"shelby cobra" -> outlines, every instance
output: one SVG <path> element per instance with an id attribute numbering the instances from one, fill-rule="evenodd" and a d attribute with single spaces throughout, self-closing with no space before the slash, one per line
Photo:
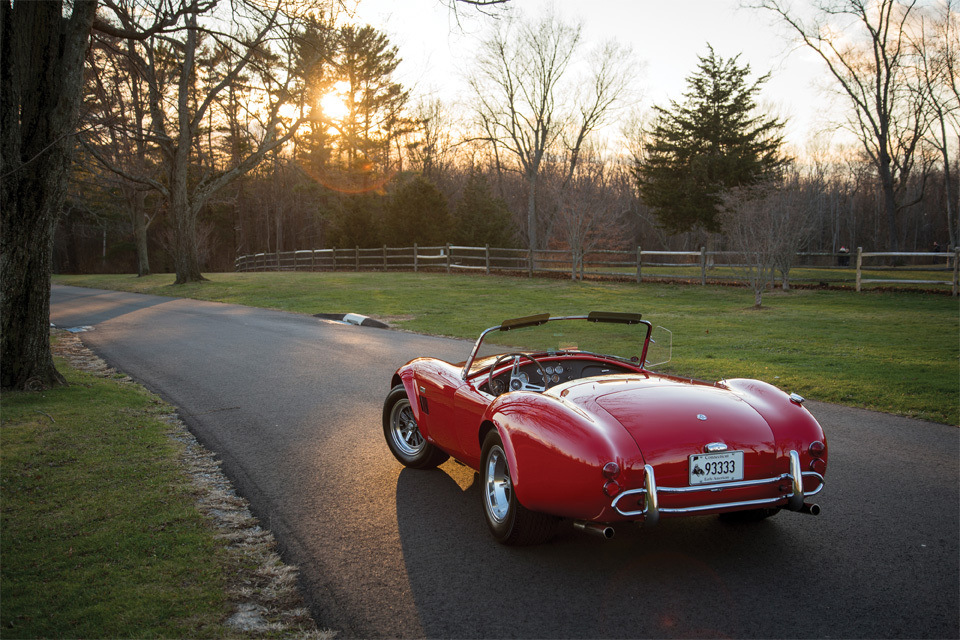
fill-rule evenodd
<path id="1" fill-rule="evenodd" d="M 781 508 L 816 515 L 820 507 L 804 501 L 822 490 L 827 462 L 826 438 L 819 424 L 803 405 L 803 398 L 757 380 L 733 379 L 710 383 L 652 372 L 654 351 L 669 349 L 669 331 L 662 330 L 666 339 L 653 339 L 654 328 L 638 314 L 594 312 L 586 316 L 550 317 L 545 314 L 509 320 L 482 333 L 465 363 L 453 364 L 433 358 L 417 358 L 396 371 L 383 410 L 383 431 L 390 450 L 403 465 L 419 469 L 433 468 L 452 457 L 479 472 L 483 512 L 492 535 L 503 544 L 531 544 L 549 539 L 560 519 L 571 519 L 576 527 L 612 538 L 614 524 L 628 522 L 655 524 L 660 518 L 715 513 L 732 520 L 753 520 L 775 515 Z"/>

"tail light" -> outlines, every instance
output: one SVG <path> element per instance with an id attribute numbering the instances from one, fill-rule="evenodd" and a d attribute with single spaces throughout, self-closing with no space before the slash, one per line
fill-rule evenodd
<path id="1" fill-rule="evenodd" d="M 620 484 L 614 479 L 620 474 L 621 470 L 618 464 L 612 461 L 605 464 L 602 469 L 603 476 L 608 479 L 603 488 L 604 493 L 609 497 L 613 497 L 620 493 L 621 489 Z"/>
<path id="2" fill-rule="evenodd" d="M 815 441 L 810 444 L 808 451 L 811 458 L 809 469 L 822 475 L 825 472 L 826 464 L 822 458 L 826 450 L 825 444 L 820 441 Z"/>

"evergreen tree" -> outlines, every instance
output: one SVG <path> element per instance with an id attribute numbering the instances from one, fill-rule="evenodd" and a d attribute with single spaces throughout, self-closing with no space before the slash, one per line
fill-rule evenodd
<path id="1" fill-rule="evenodd" d="M 344 248 L 360 247 L 371 248 L 381 245 L 380 230 L 382 219 L 382 196 L 371 193 L 360 193 L 358 194 L 338 194 L 328 209 L 321 208 L 321 215 L 328 221 L 328 244 L 333 247 Z"/>
<path id="2" fill-rule="evenodd" d="M 470 246 L 514 247 L 516 242 L 516 230 L 511 213 L 504 201 L 492 195 L 485 177 L 481 172 L 475 169 L 470 174 L 462 197 L 456 207 L 454 214 L 454 243 Z"/>
<path id="3" fill-rule="evenodd" d="M 748 85 L 749 65 L 738 66 L 739 56 L 726 60 L 715 55 L 713 48 L 708 46 L 708 55 L 699 57 L 698 71 L 686 79 L 689 87 L 683 104 L 672 101 L 669 109 L 656 106 L 657 120 L 650 134 L 651 140 L 636 168 L 641 197 L 653 210 L 661 226 L 671 233 L 681 233 L 698 228 L 712 232 L 720 231 L 719 213 L 723 194 L 728 189 L 752 185 L 776 175 L 786 160 L 781 154 L 783 121 L 758 113 L 755 98 L 767 75 Z"/>
<path id="4" fill-rule="evenodd" d="M 384 224 L 384 242 L 392 246 L 409 246 L 415 243 L 423 245 L 438 245 L 451 241 L 452 219 L 449 213 L 447 199 L 431 182 L 421 176 L 416 176 L 400 185 L 387 206 Z"/>
<path id="5" fill-rule="evenodd" d="M 400 62 L 397 47 L 391 46 L 386 35 L 369 26 L 361 27 L 346 25 L 340 28 L 338 59 L 339 74 L 348 85 L 345 94 L 345 104 L 349 112 L 340 123 L 341 153 L 345 153 L 346 164 L 352 168 L 380 165 L 385 170 L 389 165 L 389 152 L 391 139 L 403 130 L 398 115 L 406 104 L 410 94 L 400 84 L 392 80 L 392 76 Z"/>

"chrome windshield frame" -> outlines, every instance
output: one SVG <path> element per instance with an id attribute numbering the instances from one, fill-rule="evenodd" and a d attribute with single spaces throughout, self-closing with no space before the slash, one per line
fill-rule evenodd
<path id="1" fill-rule="evenodd" d="M 473 363 L 486 336 L 495 331 L 508 331 L 527 327 L 540 326 L 549 322 L 571 320 L 583 320 L 595 322 L 621 323 L 630 325 L 635 324 L 642 324 L 647 326 L 647 331 L 644 340 L 640 359 L 641 365 L 645 362 L 652 326 L 650 322 L 641 319 L 641 314 L 597 312 L 592 312 L 586 315 L 554 316 L 542 314 L 507 320 L 482 332 L 476 342 L 461 372 L 461 379 L 467 380 Z"/>

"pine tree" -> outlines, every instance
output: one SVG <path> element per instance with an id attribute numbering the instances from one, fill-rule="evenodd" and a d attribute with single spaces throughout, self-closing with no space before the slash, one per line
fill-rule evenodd
<path id="1" fill-rule="evenodd" d="M 671 233 L 681 233 L 698 228 L 715 233 L 721 228 L 718 218 L 724 192 L 731 188 L 748 186 L 776 175 L 786 160 L 781 154 L 783 121 L 758 113 L 755 98 L 768 75 L 748 85 L 749 65 L 737 65 L 738 56 L 724 60 L 708 45 L 708 55 L 699 57 L 698 71 L 686 79 L 689 87 L 682 105 L 672 100 L 670 109 L 655 107 L 657 119 L 650 135 L 651 141 L 636 167 L 639 189 L 644 202 L 652 208 L 661 226 Z"/>
<path id="2" fill-rule="evenodd" d="M 453 221 L 449 213 L 447 199 L 434 184 L 421 176 L 416 176 L 399 185 L 386 207 L 384 225 L 384 242 L 392 246 L 408 246 L 413 243 L 424 245 L 438 245 L 449 242 Z"/>
<path id="3" fill-rule="evenodd" d="M 458 244 L 472 246 L 514 247 L 516 243 L 516 230 L 511 213 L 505 202 L 492 194 L 485 176 L 477 169 L 473 169 L 470 174 L 462 197 L 459 201 L 454 212 L 455 229 L 454 240 Z"/>

